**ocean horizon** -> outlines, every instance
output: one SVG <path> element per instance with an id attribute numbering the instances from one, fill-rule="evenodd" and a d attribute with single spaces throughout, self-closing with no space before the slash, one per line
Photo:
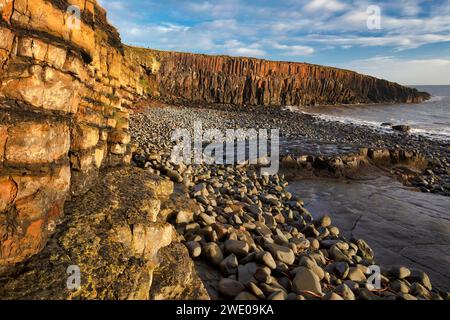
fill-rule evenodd
<path id="1" fill-rule="evenodd" d="M 422 103 L 403 104 L 405 103 L 393 104 L 347 105 L 308 107 L 301 107 L 297 110 L 311 114 L 325 120 L 334 121 L 338 121 L 344 123 L 352 123 L 357 125 L 368 126 L 374 129 L 386 132 L 392 132 L 391 125 L 407 125 L 411 127 L 411 133 L 437 140 L 450 141 L 450 85 L 428 85 L 426 86 L 410 86 L 420 91 L 424 91 L 431 94 L 431 99 Z"/>

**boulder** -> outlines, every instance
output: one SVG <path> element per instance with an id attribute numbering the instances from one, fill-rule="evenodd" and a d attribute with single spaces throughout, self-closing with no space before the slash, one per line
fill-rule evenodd
<path id="1" fill-rule="evenodd" d="M 296 274 L 292 284 L 293 285 L 293 289 L 295 293 L 300 294 L 304 293 L 305 291 L 309 291 L 320 295 L 322 294 L 322 290 L 319 278 L 317 276 L 313 271 L 307 268 L 303 267 L 299 267 Z"/>
<path id="2" fill-rule="evenodd" d="M 240 294 L 241 292 L 245 291 L 245 288 L 243 284 L 238 281 L 226 278 L 222 278 L 219 283 L 218 290 L 219 288 L 219 293 L 224 296 L 230 298 L 234 298 Z"/>
<path id="3" fill-rule="evenodd" d="M 236 256 L 243 257 L 247 255 L 249 251 L 249 246 L 245 241 L 235 240 L 228 240 L 226 241 L 225 242 L 225 252 L 235 254 Z"/>
<path id="4" fill-rule="evenodd" d="M 411 129 L 412 128 L 408 125 L 393 125 L 392 128 L 394 131 L 397 131 L 405 133 L 409 132 Z"/>
<path id="5" fill-rule="evenodd" d="M 279 261 L 288 265 L 293 265 L 293 264 L 295 260 L 295 255 L 293 251 L 290 248 L 283 246 L 275 244 L 269 244 L 267 247 L 271 253 L 274 258 Z"/>
<path id="6" fill-rule="evenodd" d="M 221 263 L 224 258 L 222 251 L 219 246 L 215 243 L 214 242 L 210 242 L 210 243 L 205 244 L 202 249 L 202 253 L 203 255 L 206 259 L 208 261 L 212 264 L 217 266 Z"/>

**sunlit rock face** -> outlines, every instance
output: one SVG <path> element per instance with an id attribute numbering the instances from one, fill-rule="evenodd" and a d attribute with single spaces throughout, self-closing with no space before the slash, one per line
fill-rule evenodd
<path id="1" fill-rule="evenodd" d="M 151 174 L 146 171 L 129 166 L 105 169 L 93 187 L 82 196 L 65 204 L 66 218 L 63 224 L 59 226 L 42 251 L 22 263 L 18 263 L 12 271 L 3 273 L 0 282 L 0 299 L 130 299 L 149 300 L 154 269 L 159 265 L 158 252 L 177 240 L 176 232 L 172 225 L 159 218 L 161 204 L 167 201 L 174 189 L 172 182 Z M 37 220 L 26 227 L 26 236 L 12 241 L 12 246 L 20 249 L 22 254 L 31 254 L 32 250 L 38 250 L 40 232 L 47 220 Z M 77 266 L 80 271 L 80 289 L 74 290 L 67 287 L 68 276 L 67 271 L 70 266 Z M 26 212 L 31 214 L 34 203 L 26 202 L 27 208 L 19 208 L 21 213 Z M 14 187 L 8 187 L 9 194 L 17 192 Z M 188 288 L 194 281 L 180 284 Z M 10 182 L 0 181 L 2 185 Z M 47 182 L 56 184 L 56 180 Z"/>
<path id="2" fill-rule="evenodd" d="M 152 70 L 157 66 L 157 72 L 153 75 L 159 87 L 158 91 L 161 96 L 167 99 L 194 101 L 213 103 L 223 103 L 241 105 L 263 105 L 284 106 L 288 105 L 305 106 L 345 104 L 394 102 L 420 102 L 429 98 L 428 94 L 394 83 L 346 70 L 303 63 L 279 62 L 241 57 L 213 56 L 197 54 L 158 51 L 127 47 L 126 54 Z"/>
<path id="3" fill-rule="evenodd" d="M 95 181 L 99 170 L 104 167 L 129 163 L 131 158 L 130 135 L 128 131 L 129 106 L 142 95 L 143 89 L 135 75 L 144 72 L 140 67 L 134 67 L 125 59 L 119 33 L 106 21 L 106 13 L 95 1 L 55 0 L 18 0 L 14 1 L 0 0 L 0 47 L 0 266 L 17 263 L 41 250 L 63 215 L 64 202 L 71 195 L 79 195 L 85 193 Z M 78 24 L 74 22 L 70 5 L 79 8 L 81 14 Z"/>

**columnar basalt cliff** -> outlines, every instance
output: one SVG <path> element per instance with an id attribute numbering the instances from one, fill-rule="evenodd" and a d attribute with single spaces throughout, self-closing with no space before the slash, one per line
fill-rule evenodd
<path id="1" fill-rule="evenodd" d="M 130 135 L 128 131 L 128 108 L 143 92 L 138 80 L 135 80 L 134 74 L 143 72 L 140 67 L 136 69 L 125 60 L 119 33 L 107 23 L 105 11 L 93 0 L 0 0 L 1 17 L 0 26 L 0 266 L 19 262 L 41 250 L 61 217 L 65 200 L 71 195 L 78 195 L 87 191 L 102 167 L 127 163 L 131 161 Z M 81 19 L 75 21 L 69 7 L 75 5 L 81 10 Z"/>
<path id="2" fill-rule="evenodd" d="M 428 94 L 387 81 L 345 70 L 303 63 L 280 62 L 240 57 L 218 56 L 173 52 L 168 52 L 127 47 L 125 54 L 151 71 L 151 67 L 157 61 L 159 71 L 153 76 L 159 87 L 159 94 L 163 97 L 170 100 L 177 99 L 214 103 L 222 103 L 240 105 L 288 105 L 305 106 L 368 103 L 395 102 L 404 102 L 408 103 L 419 102 L 429 98 Z"/>

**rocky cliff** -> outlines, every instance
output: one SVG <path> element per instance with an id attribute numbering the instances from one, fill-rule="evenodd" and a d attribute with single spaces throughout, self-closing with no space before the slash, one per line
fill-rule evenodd
<path id="1" fill-rule="evenodd" d="M 421 102 L 429 98 L 428 94 L 394 83 L 346 70 L 303 63 L 280 62 L 240 57 L 219 56 L 150 50 L 130 47 L 125 47 L 126 56 L 147 70 L 149 82 L 156 81 L 157 87 L 157 94 L 169 100 L 181 100 L 242 105 L 288 105 L 305 106 L 367 103 L 396 102 L 404 102 L 408 103 Z M 155 88 L 150 88 L 152 93 Z"/>
<path id="2" fill-rule="evenodd" d="M 130 65 L 124 57 L 122 44 L 118 32 L 107 23 L 105 11 L 93 0 L 0 0 L 1 17 L 0 22 L 0 266 L 18 262 L 40 251 L 61 217 L 65 200 L 71 195 L 78 195 L 87 191 L 102 167 L 120 164 L 129 163 L 131 158 L 130 135 L 128 131 L 128 106 L 144 92 L 134 74 L 143 71 Z M 81 14 L 79 20 L 74 14 L 78 7 Z"/>
<path id="3" fill-rule="evenodd" d="M 93 0 L 0 0 L 0 284 L 0 299 L 145 299 L 162 297 L 170 290 L 172 297 L 187 295 L 209 298 L 193 267 L 186 248 L 177 241 L 177 234 L 171 225 L 160 218 L 160 210 L 173 190 L 173 183 L 142 171 L 122 166 L 131 162 L 132 149 L 129 128 L 129 107 L 145 95 L 148 85 L 140 75 L 147 75 L 147 70 L 126 59 L 118 32 L 108 24 L 105 11 Z M 67 285 L 72 267 L 79 268 L 79 287 L 70 289 Z M 172 263 L 184 267 L 183 278 L 165 277 Z M 155 268 L 158 277 L 156 282 L 152 281 Z M 170 246 L 158 256 L 159 249 Z"/>

